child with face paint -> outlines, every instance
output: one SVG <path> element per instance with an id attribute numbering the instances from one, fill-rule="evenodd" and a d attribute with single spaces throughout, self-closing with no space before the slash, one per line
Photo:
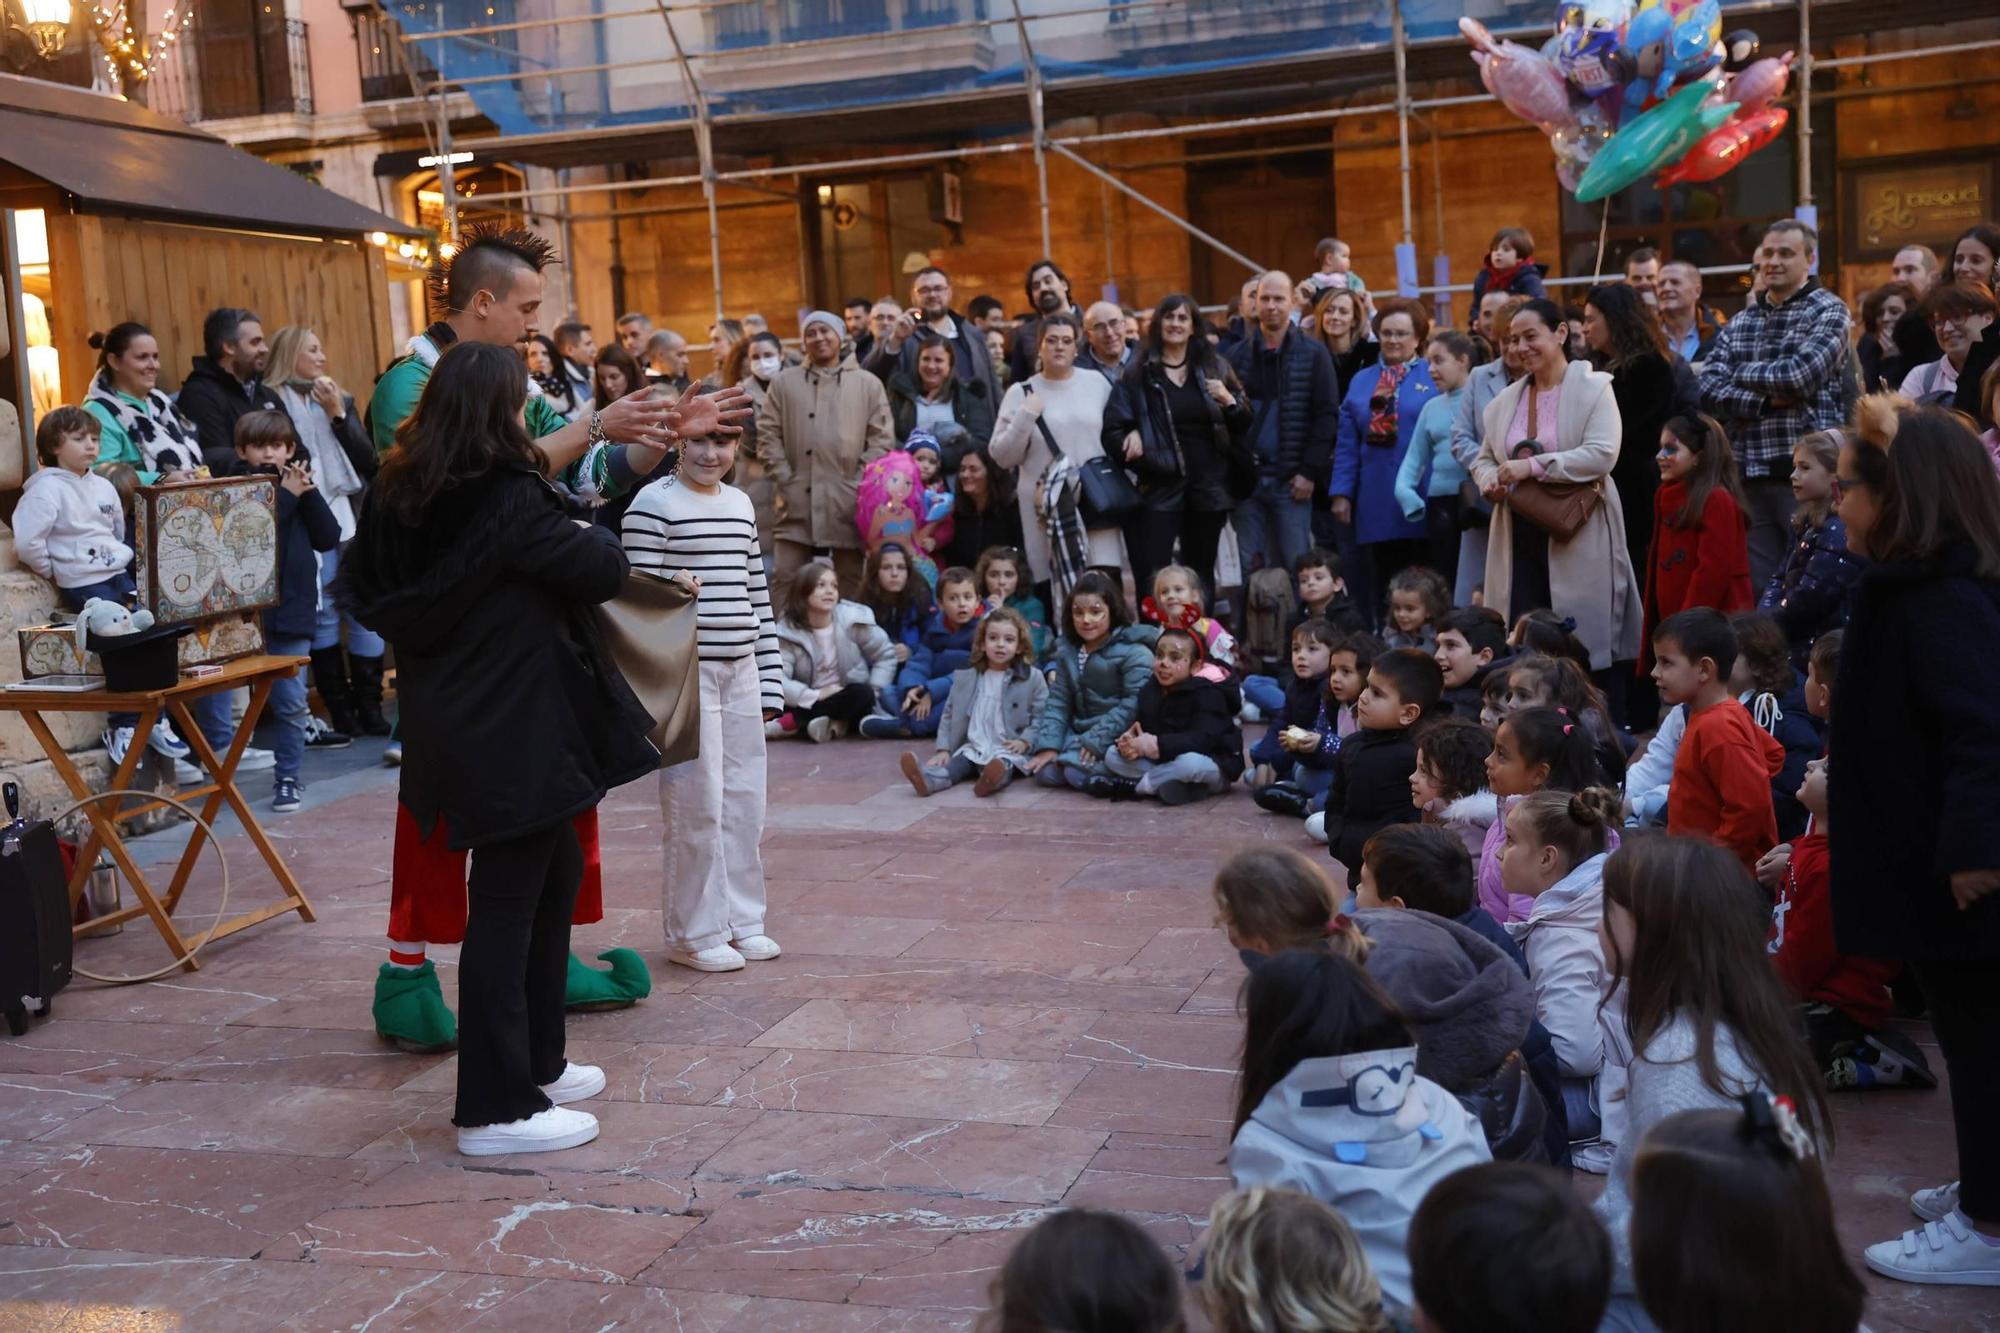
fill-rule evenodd
<path id="1" fill-rule="evenodd" d="M 1163 629 L 1155 645 L 1152 679 L 1140 690 L 1136 718 L 1104 759 L 1110 774 L 1092 779 L 1085 787 L 1086 793 L 1118 800 L 1153 796 L 1166 805 L 1183 805 L 1224 790 L 1243 772 L 1242 739 L 1236 718 L 1242 703 L 1235 687 L 1198 674 L 1205 658 L 1200 640 L 1189 629 Z"/>

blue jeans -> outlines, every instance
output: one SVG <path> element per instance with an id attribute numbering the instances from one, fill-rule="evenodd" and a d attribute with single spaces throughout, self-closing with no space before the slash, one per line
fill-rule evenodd
<path id="1" fill-rule="evenodd" d="M 310 643 L 310 650 L 317 651 L 342 644 L 344 625 L 347 651 L 355 657 L 382 657 L 387 650 L 383 639 L 342 613 L 335 604 L 332 587 L 339 568 L 340 554 L 338 550 L 319 553 L 321 590 L 315 630 Z M 304 649 L 300 655 L 309 655 Z"/>
<path id="2" fill-rule="evenodd" d="M 1217 762 L 1208 755 L 1189 751 L 1165 762 L 1143 759 L 1127 760 L 1114 749 L 1105 756 L 1104 765 L 1117 776 L 1137 779 L 1139 795 L 1153 795 L 1166 782 L 1180 782 L 1215 793 L 1223 791 L 1227 785 Z"/>
<path id="3" fill-rule="evenodd" d="M 1238 541 L 1241 566 L 1245 578 L 1258 567 L 1290 569 L 1294 561 L 1313 545 L 1310 501 L 1293 500 L 1290 491 L 1290 478 L 1262 477 L 1252 495 L 1237 505 L 1231 517 Z"/>
<path id="4" fill-rule="evenodd" d="M 302 667 L 274 681 L 269 698 L 269 710 L 274 730 L 274 779 L 297 778 L 301 768 L 310 713 L 305 669 Z M 310 651 L 310 639 L 303 637 L 269 637 L 265 651 L 274 656 L 308 656 Z M 208 731 L 207 719 L 201 719 L 205 735 Z"/>
<path id="5" fill-rule="evenodd" d="M 1274 718 L 1281 713 L 1286 702 L 1285 691 L 1277 679 L 1269 676 L 1252 674 L 1244 679 L 1241 692 L 1244 699 L 1267 716 Z"/>

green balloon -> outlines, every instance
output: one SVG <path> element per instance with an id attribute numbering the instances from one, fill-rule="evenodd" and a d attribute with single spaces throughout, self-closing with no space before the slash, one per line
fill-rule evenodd
<path id="1" fill-rule="evenodd" d="M 1714 90 L 1709 82 L 1692 82 L 1627 124 L 1599 149 L 1573 192 L 1578 202 L 1596 202 L 1680 158 L 1697 140 L 1729 120 L 1739 105 L 1733 101 L 1704 107 L 1703 102 Z"/>

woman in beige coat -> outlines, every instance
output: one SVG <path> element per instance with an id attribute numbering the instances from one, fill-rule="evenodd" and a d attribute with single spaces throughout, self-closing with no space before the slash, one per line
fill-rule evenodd
<path id="1" fill-rule="evenodd" d="M 1622 699 L 1621 674 L 1611 667 L 1637 659 L 1643 616 L 1642 598 L 1626 546 L 1621 506 L 1611 471 L 1620 453 L 1621 419 L 1609 375 L 1566 359 L 1567 328 L 1553 302 L 1531 299 L 1514 317 L 1508 331 L 1508 346 L 1527 373 L 1500 393 L 1485 409 L 1482 446 L 1472 469 L 1474 481 L 1495 506 L 1488 537 L 1484 598 L 1510 619 L 1544 605 L 1575 621 L 1575 635 L 1590 651 L 1593 672 Z M 1575 538 L 1563 543 L 1515 514 L 1508 498 L 1514 486 L 1532 476 L 1548 482 L 1597 482 L 1603 496 Z"/>

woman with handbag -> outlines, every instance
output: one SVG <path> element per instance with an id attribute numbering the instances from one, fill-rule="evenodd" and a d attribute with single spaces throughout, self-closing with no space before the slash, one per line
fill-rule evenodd
<path id="1" fill-rule="evenodd" d="M 574 821 L 616 787 L 655 770 L 660 754 L 646 737 L 653 724 L 606 651 L 591 609 L 621 592 L 629 564 L 613 532 L 569 517 L 563 494 L 545 477 L 546 459 L 522 427 L 527 383 L 512 348 L 460 340 L 439 357 L 419 402 L 369 490 L 343 569 L 343 600 L 359 621 L 386 638 L 397 652 L 404 752 L 399 800 L 425 838 L 441 826 L 450 848 L 471 850 L 467 922 L 460 956 L 457 1094 L 454 1116 L 460 1152 L 470 1155 L 549 1151 L 585 1144 L 598 1134 L 595 1118 L 564 1106 L 602 1091 L 602 1071 L 565 1062 L 564 1004 L 572 912 L 585 870 Z"/>
<path id="2" fill-rule="evenodd" d="M 1126 514 L 1140 506 L 1139 493 L 1121 469 L 1106 457 L 1101 440 L 1105 409 L 1111 393 L 1111 383 L 1100 373 L 1077 374 L 1075 361 L 1082 337 L 1080 320 L 1065 310 L 1044 317 L 1035 329 L 1040 365 L 1038 373 L 1012 384 L 1003 397 L 989 452 L 999 466 L 1018 469 L 1017 502 L 1022 513 L 1024 546 L 1035 582 L 1046 583 L 1052 575 L 1051 546 L 1041 504 L 1045 475 L 1060 458 L 1068 461 L 1078 478 L 1080 520 L 1084 529 L 1085 565 L 1118 573 L 1126 564 L 1121 525 Z"/>
<path id="3" fill-rule="evenodd" d="M 1207 337 L 1197 335 L 1200 314 L 1191 296 L 1173 293 L 1162 300 L 1153 314 L 1143 354 L 1134 358 L 1113 389 L 1104 417 L 1103 448 L 1110 457 L 1123 460 L 1137 476 L 1143 504 L 1125 522 L 1125 538 L 1137 590 L 1150 589 L 1155 572 L 1173 561 L 1177 538 L 1182 562 L 1198 573 L 1212 595 L 1219 539 L 1237 500 L 1256 486 L 1256 465 L 1248 439 L 1253 415 L 1232 370 L 1217 357 Z"/>
<path id="4" fill-rule="evenodd" d="M 677 581 L 697 595 L 700 697 L 700 745 L 696 757 L 661 769 L 659 781 L 662 816 L 663 912 L 668 961 L 700 971 L 731 971 L 779 956 L 779 945 L 764 933 L 766 886 L 759 848 L 766 807 L 765 725 L 784 709 L 782 663 L 751 500 L 724 480 L 738 460 L 736 440 L 718 435 L 684 442 L 676 471 L 638 491 L 623 521 L 622 540 L 634 569 Z"/>
<path id="5" fill-rule="evenodd" d="M 1624 536 L 1622 508 L 1611 473 L 1620 453 L 1622 424 L 1610 376 L 1566 356 L 1568 331 L 1559 307 L 1540 298 L 1527 301 L 1508 324 L 1507 347 L 1524 376 L 1500 392 L 1485 409 L 1482 443 L 1471 473 L 1482 494 L 1494 504 L 1486 557 L 1485 604 L 1504 611 L 1510 621 L 1544 606 L 1575 620 L 1575 634 L 1588 650 L 1599 685 L 1621 686 L 1631 671 L 1613 672 L 1614 664 L 1637 661 L 1644 608 Z M 1620 716 L 1621 687 L 1612 705 Z"/>

